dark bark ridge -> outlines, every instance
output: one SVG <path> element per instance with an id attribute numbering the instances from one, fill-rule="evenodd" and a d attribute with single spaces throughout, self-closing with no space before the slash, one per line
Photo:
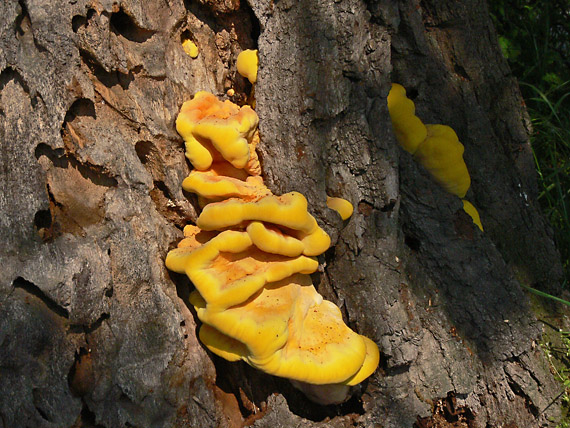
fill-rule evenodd
<path id="1" fill-rule="evenodd" d="M 537 286 L 560 279 L 555 249 L 536 208 L 520 96 L 500 56 L 483 2 L 428 2 L 283 0 L 242 2 L 232 1 L 86 1 L 8 0 L 0 3 L 0 130 L 1 158 L 0 233 L 4 238 L 0 256 L 5 271 L 0 281 L 0 391 L 0 419 L 2 426 L 164 426 L 236 427 L 247 423 L 260 427 L 319 426 L 408 427 L 449 399 L 471 426 L 548 424 L 547 417 L 557 418 L 556 404 L 544 411 L 558 391 L 538 348 L 531 345 L 541 331 L 515 278 Z M 330 408 L 309 405 L 282 380 L 208 356 L 196 339 L 194 318 L 184 302 L 190 284 L 166 271 L 163 257 L 181 236 L 181 226 L 197 217 L 191 196 L 182 194 L 180 183 L 189 171 L 173 124 L 181 103 L 200 89 L 220 95 L 233 86 L 242 101 L 250 85 L 235 75 L 234 60 L 241 49 L 255 47 L 256 37 L 261 57 L 256 93 L 265 177 L 275 194 L 295 190 L 306 194 L 317 218 L 336 243 L 324 256 L 318 291 L 342 307 L 352 328 L 376 340 L 383 354 L 383 366 L 347 405 Z M 460 211 L 460 202 L 444 192 L 396 145 L 385 102 L 391 79 L 411 89 L 423 121 L 452 125 L 466 147 L 466 160 L 474 182 L 471 191 L 487 231 L 482 235 Z M 346 224 L 324 206 L 326 193 L 350 199 L 358 209 Z M 182 37 L 191 37 L 201 51 L 193 60 L 181 48 Z"/>

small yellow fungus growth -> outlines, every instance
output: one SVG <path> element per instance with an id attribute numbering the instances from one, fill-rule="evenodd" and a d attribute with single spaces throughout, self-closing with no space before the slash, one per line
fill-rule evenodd
<path id="1" fill-rule="evenodd" d="M 343 220 L 347 220 L 352 214 L 354 210 L 353 205 L 348 201 L 344 199 L 336 197 L 327 197 L 326 203 L 329 208 L 334 210 L 338 212 L 342 219 Z"/>
<path id="2" fill-rule="evenodd" d="M 330 238 L 309 212 L 306 198 L 296 191 L 277 197 L 264 184 L 256 149 L 259 139 L 256 114 L 247 106 L 241 108 L 228 101 L 222 102 L 207 92 L 198 92 L 193 100 L 184 104 L 177 120 L 177 130 L 185 138 L 186 154 L 195 168 L 183 182 L 183 189 L 197 194 L 202 211 L 195 225 L 185 226 L 183 240 L 166 256 L 166 265 L 170 270 L 187 275 L 196 287 L 189 299 L 202 323 L 198 337 L 210 351 L 230 361 L 241 360 L 270 374 L 289 378 L 312 399 L 323 404 L 340 403 L 346 399 L 352 386 L 362 381 L 373 373 L 379 362 L 377 346 L 370 340 L 354 332 L 344 323 L 338 307 L 322 298 L 314 288 L 308 275 L 318 269 L 317 257 L 330 247 Z M 350 216 L 353 208 L 349 201 L 336 202 L 343 218 Z M 241 61 L 252 62 L 245 51 Z"/>
<path id="3" fill-rule="evenodd" d="M 448 192 L 463 198 L 470 186 L 470 177 L 465 163 L 463 159 L 464 146 L 460 143 L 456 134 L 453 129 L 445 125 L 425 125 L 428 131 L 428 135 L 424 142 L 419 146 L 414 155 L 416 159 L 427 169 L 435 180 Z"/>
<path id="4" fill-rule="evenodd" d="M 257 77 L 258 63 L 258 50 L 244 50 L 238 55 L 237 62 L 237 69 L 240 75 L 248 79 L 252 84 L 256 82 Z"/>
<path id="5" fill-rule="evenodd" d="M 232 88 L 231 88 L 227 90 L 226 93 L 229 97 L 233 97 L 235 94 L 235 90 Z"/>
<path id="6" fill-rule="evenodd" d="M 182 42 L 182 46 L 185 52 L 192 58 L 196 58 L 199 54 L 199 50 L 197 46 L 192 40 L 188 39 L 187 39 Z"/>
<path id="7" fill-rule="evenodd" d="M 476 208 L 468 201 L 463 199 L 462 201 L 463 203 L 463 208 L 466 213 L 469 214 L 472 219 L 474 224 L 478 226 L 481 231 L 484 231 L 480 217 L 478 212 Z"/>

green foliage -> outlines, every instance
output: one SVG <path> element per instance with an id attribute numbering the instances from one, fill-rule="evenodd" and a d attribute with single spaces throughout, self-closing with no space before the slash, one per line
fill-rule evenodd
<path id="1" fill-rule="evenodd" d="M 499 35 L 499 42 L 504 54 L 520 83 L 522 92 L 532 121 L 534 132 L 531 139 L 536 165 L 540 180 L 541 192 L 539 198 L 543 208 L 555 231 L 555 236 L 567 274 L 567 283 L 570 278 L 570 0 L 493 0 L 488 3 Z"/>
<path id="2" fill-rule="evenodd" d="M 556 428 L 570 428 L 570 419 L 568 416 L 568 411 L 570 407 L 570 331 L 558 331 L 551 335 L 550 339 L 545 338 L 541 346 L 550 364 L 551 371 L 555 374 L 556 378 L 560 381 L 562 389 L 555 401 L 561 400 L 564 417 L 557 423 Z"/>
<path id="3" fill-rule="evenodd" d="M 489 5 L 499 36 L 499 42 L 514 74 L 518 78 L 533 126 L 532 145 L 541 188 L 539 199 L 546 215 L 554 229 L 557 243 L 567 275 L 567 285 L 570 279 L 570 0 L 491 0 Z M 561 393 L 555 401 L 561 400 L 566 416 L 556 424 L 557 428 L 570 428 L 570 332 L 557 331 L 541 345 L 561 386 Z M 570 302 L 529 287 L 522 286 L 533 293 L 569 306 Z"/>

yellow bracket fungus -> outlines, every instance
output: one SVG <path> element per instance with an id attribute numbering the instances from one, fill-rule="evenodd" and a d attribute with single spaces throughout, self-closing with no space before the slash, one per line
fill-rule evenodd
<path id="1" fill-rule="evenodd" d="M 166 259 L 166 266 L 171 270 L 178 273 L 186 274 L 209 305 L 219 308 L 227 308 L 233 305 L 240 304 L 268 283 L 278 281 L 299 272 L 308 274 L 315 272 L 318 267 L 318 262 L 314 259 L 302 255 L 295 258 L 291 258 L 265 253 L 254 247 L 248 233 L 229 230 L 221 233 L 203 245 L 198 248 L 181 247 L 169 252 Z"/>
<path id="2" fill-rule="evenodd" d="M 229 162 L 236 168 L 244 168 L 250 160 L 250 153 L 249 146 L 253 138 L 258 122 L 257 114 L 248 106 L 240 107 L 228 101 L 223 102 L 218 100 L 213 94 L 202 91 L 195 94 L 193 99 L 183 104 L 176 122 L 177 131 L 184 138 L 186 146 L 186 155 L 196 169 L 205 170 L 210 167 L 216 154 L 221 158 Z"/>
<path id="3" fill-rule="evenodd" d="M 427 136 L 427 131 L 425 126 L 415 114 L 415 106 L 413 102 L 406 97 L 406 92 L 403 86 L 394 83 L 390 92 L 387 100 L 389 112 L 396 137 L 403 148 L 410 153 L 414 154 L 419 145 L 424 141 Z"/>
<path id="4" fill-rule="evenodd" d="M 262 178 L 258 176 L 250 176 L 243 180 L 229 176 L 219 174 L 214 168 L 203 171 L 193 170 L 187 178 L 183 181 L 182 186 L 185 191 L 196 193 L 200 193 L 201 196 L 207 199 L 217 199 L 219 200 L 227 198 L 253 198 L 268 195 L 270 192 L 264 184 Z"/>
<path id="5" fill-rule="evenodd" d="M 415 158 L 428 170 L 434 179 L 448 192 L 454 194 L 459 197 L 463 198 L 470 186 L 470 177 L 465 163 L 463 159 L 464 146 L 460 143 L 456 134 L 453 129 L 445 125 L 426 125 L 428 132 L 428 136 L 418 148 L 414 154 Z"/>
<path id="6" fill-rule="evenodd" d="M 288 229 L 298 239 L 303 242 L 304 248 L 303 254 L 311 256 L 319 255 L 328 249 L 330 245 L 330 238 L 318 225 L 313 216 L 307 212 L 307 200 L 303 195 L 297 192 L 291 192 L 281 196 L 270 195 L 253 202 L 237 198 L 227 199 L 223 201 L 209 204 L 204 208 L 197 221 L 197 226 L 204 230 L 218 230 L 242 225 L 248 221 L 260 221 L 275 224 Z"/>
<path id="7" fill-rule="evenodd" d="M 352 214 L 354 210 L 353 205 L 348 201 L 344 199 L 336 197 L 327 197 L 326 203 L 329 208 L 334 210 L 338 212 L 342 219 L 343 220 L 347 220 Z"/>
<path id="8" fill-rule="evenodd" d="M 243 50 L 238 56 L 236 65 L 238 73 L 242 76 L 248 79 L 252 84 L 256 82 L 257 77 L 258 63 L 258 50 Z"/>
<path id="9" fill-rule="evenodd" d="M 436 124 L 432 125 L 424 125 L 420 119 L 415 115 L 415 106 L 412 100 L 407 98 L 405 87 L 393 82 L 387 101 L 390 116 L 395 135 L 402 148 L 413 155 L 415 159 L 430 173 L 434 180 L 448 192 L 454 194 L 460 198 L 464 198 L 471 184 L 471 180 L 467 167 L 463 158 L 464 148 L 453 129 L 449 126 Z M 464 203 L 470 204 L 464 210 L 471 216 L 478 227 L 483 230 L 479 216 L 475 207 L 465 200 Z"/>
<path id="10" fill-rule="evenodd" d="M 318 261 L 313 257 L 323 253 L 330 245 L 330 238 L 309 212 L 306 198 L 296 191 L 277 197 L 264 185 L 255 148 L 259 141 L 257 130 L 257 115 L 247 106 L 241 108 L 228 101 L 222 102 L 208 92 L 198 92 L 192 101 L 184 103 L 177 121 L 177 130 L 185 140 L 187 156 L 195 168 L 183 182 L 183 189 L 197 194 L 203 209 L 197 220 L 197 226 L 185 226 L 183 240 L 167 255 L 166 265 L 170 270 L 187 275 L 196 287 L 189 299 L 202 323 L 199 333 L 200 340 L 211 352 L 230 361 L 242 360 L 254 367 L 273 375 L 289 378 L 312 399 L 323 404 L 340 403 L 347 398 L 350 387 L 363 381 L 374 372 L 379 362 L 378 348 L 371 340 L 354 332 L 344 323 L 338 307 L 322 298 L 314 288 L 308 275 L 318 269 Z M 336 198 L 329 198 L 343 218 L 348 218 L 354 209 L 349 202 Z M 247 63 L 253 61 L 252 57 L 243 56 L 239 56 Z"/>
<path id="11" fill-rule="evenodd" d="M 284 233 L 275 226 L 271 226 L 259 221 L 252 221 L 247 227 L 247 231 L 254 245 L 264 252 L 284 255 L 290 257 L 295 257 L 302 254 L 305 248 L 303 242 L 295 238 Z"/>

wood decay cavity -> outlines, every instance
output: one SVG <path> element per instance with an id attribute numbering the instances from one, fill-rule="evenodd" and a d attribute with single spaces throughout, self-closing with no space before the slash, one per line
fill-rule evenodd
<path id="1" fill-rule="evenodd" d="M 469 172 L 463 158 L 464 146 L 460 143 L 456 133 L 450 126 L 438 124 L 424 124 L 415 114 L 415 106 L 412 100 L 406 97 L 405 87 L 393 82 L 387 101 L 392 124 L 397 140 L 404 150 L 413 155 L 415 159 L 428 171 L 435 181 L 447 191 L 461 198 L 464 210 L 472 219 L 482 232 L 484 230 L 477 210 L 468 200 L 464 199 L 471 183 Z"/>
<path id="2" fill-rule="evenodd" d="M 230 361 L 242 361 L 269 374 L 289 379 L 312 400 L 321 404 L 339 404 L 350 397 L 350 387 L 363 381 L 374 372 L 379 362 L 379 349 L 373 341 L 351 330 L 344 322 L 339 308 L 322 297 L 314 288 L 309 275 L 318 269 L 317 257 L 330 247 L 330 238 L 308 211 L 307 200 L 301 193 L 292 192 L 277 197 L 264 185 L 256 149 L 259 140 L 257 115 L 250 106 L 239 107 L 229 101 L 221 101 L 208 92 L 198 92 L 191 101 L 184 103 L 176 122 L 177 130 L 185 140 L 186 155 L 195 168 L 181 184 L 185 190 L 197 194 L 202 210 L 195 225 L 187 225 L 184 230 L 184 239 L 167 255 L 166 264 L 170 270 L 187 275 L 196 287 L 189 299 L 202 323 L 199 332 L 200 341 L 213 353 Z"/>

